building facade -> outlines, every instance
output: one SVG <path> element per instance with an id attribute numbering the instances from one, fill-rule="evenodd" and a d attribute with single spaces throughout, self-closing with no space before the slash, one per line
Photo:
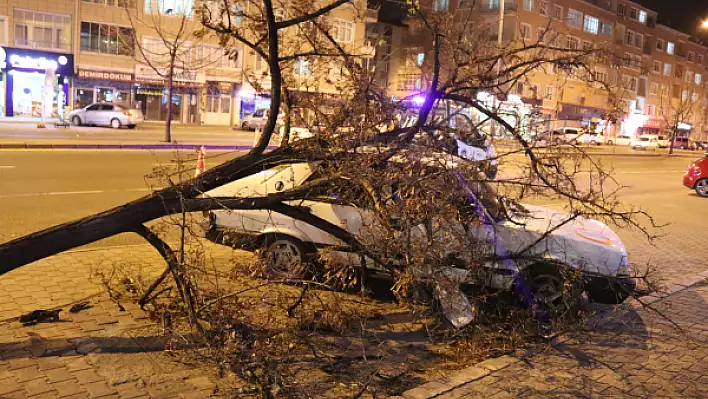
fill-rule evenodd
<path id="1" fill-rule="evenodd" d="M 506 101 L 517 117 L 531 111 L 542 123 L 535 123 L 538 129 L 553 129 L 565 126 L 591 126 L 612 136 L 621 134 L 635 136 L 645 133 L 669 133 L 677 128 L 679 137 L 688 135 L 697 140 L 708 140 L 708 126 L 705 78 L 708 66 L 708 48 L 694 40 L 688 35 L 657 23 L 658 16 L 656 12 L 631 1 L 621 0 L 506 0 L 502 36 L 504 46 L 530 44 L 539 42 L 574 50 L 603 49 L 608 56 L 591 65 L 591 76 L 576 76 L 538 67 L 507 90 L 514 101 Z M 389 94 L 397 98 L 412 98 L 425 92 L 426 80 L 423 63 L 431 48 L 430 38 L 417 35 L 420 30 L 417 21 L 407 21 L 402 25 L 391 24 L 392 51 L 388 67 Z M 501 1 L 431 0 L 422 3 L 423 7 L 436 12 L 450 12 L 458 16 L 469 11 L 476 26 L 490 28 L 477 30 L 491 41 L 497 41 Z M 609 92 L 603 88 L 605 84 L 614 89 Z"/>
<path id="2" fill-rule="evenodd" d="M 174 87 L 172 98 L 167 95 L 167 62 L 169 49 L 158 32 L 197 31 L 202 27 L 196 7 L 210 6 L 208 1 L 184 0 L 6 0 L 0 4 L 0 115 L 7 117 L 42 118 L 57 118 L 73 108 L 82 107 L 94 102 L 110 102 L 136 107 L 142 110 L 147 121 L 163 121 L 167 120 L 168 104 L 172 102 L 172 121 L 185 124 L 238 125 L 244 112 L 267 107 L 269 103 L 267 67 L 252 51 L 246 51 L 240 43 L 230 42 L 225 48 L 213 34 L 198 38 L 187 35 L 176 52 L 178 71 L 173 75 Z M 343 46 L 365 50 L 365 19 L 368 13 L 360 13 L 357 7 L 367 10 L 365 2 L 355 2 L 352 6 L 340 7 L 327 15 Z M 301 72 L 303 85 L 294 89 L 336 94 L 336 88 L 329 83 L 314 84 L 307 70 L 307 60 L 298 60 L 300 67 L 293 70 Z M 241 23 L 241 18 L 232 16 L 234 23 Z M 320 79 L 316 82 L 331 82 L 331 79 Z"/>

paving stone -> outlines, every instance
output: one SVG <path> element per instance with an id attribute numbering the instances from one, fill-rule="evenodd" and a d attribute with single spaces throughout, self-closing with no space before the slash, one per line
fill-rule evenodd
<path id="1" fill-rule="evenodd" d="M 44 378 L 33 380 L 29 383 L 24 386 L 28 398 L 29 397 L 33 397 L 38 395 L 56 391 L 54 387 Z"/>
<path id="2" fill-rule="evenodd" d="M 74 372 L 73 374 L 79 383 L 83 385 L 101 381 L 103 380 L 95 371 L 91 370 L 82 370 Z"/>
<path id="3" fill-rule="evenodd" d="M 91 398 L 99 398 L 106 397 L 112 395 L 117 395 L 116 390 L 110 387 L 104 382 L 95 382 L 86 384 L 82 385 L 82 386 L 89 394 Z"/>

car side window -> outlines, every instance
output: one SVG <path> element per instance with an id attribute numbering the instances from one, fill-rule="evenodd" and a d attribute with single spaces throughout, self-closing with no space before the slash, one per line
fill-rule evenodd
<path id="1" fill-rule="evenodd" d="M 101 111 L 112 111 L 114 110 L 114 106 L 109 104 L 102 104 L 100 108 Z"/>
<path id="2" fill-rule="evenodd" d="M 87 111 L 94 111 L 98 110 L 100 105 L 99 104 L 95 104 L 90 106 L 87 108 Z"/>
<path id="3" fill-rule="evenodd" d="M 263 110 L 261 109 L 253 113 L 254 118 L 255 117 L 259 117 L 263 116 Z"/>

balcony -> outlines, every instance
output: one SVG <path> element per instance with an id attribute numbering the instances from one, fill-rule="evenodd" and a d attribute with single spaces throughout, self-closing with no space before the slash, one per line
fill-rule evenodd
<path id="1" fill-rule="evenodd" d="M 57 50 L 69 52 L 71 51 L 71 44 L 67 42 L 63 41 L 46 41 L 30 40 L 19 38 L 14 39 L 14 45 L 18 47 L 46 50 Z"/>
<path id="2" fill-rule="evenodd" d="M 480 12 L 485 13 L 499 13 L 500 5 L 500 1 L 498 0 L 496 1 L 485 1 L 482 3 L 480 3 Z M 505 13 L 508 13 L 517 11 L 517 0 L 506 0 L 504 9 Z"/>

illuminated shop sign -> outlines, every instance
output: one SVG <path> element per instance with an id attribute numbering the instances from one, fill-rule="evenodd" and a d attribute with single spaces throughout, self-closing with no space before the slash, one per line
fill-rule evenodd
<path id="1" fill-rule="evenodd" d="M 41 70 L 46 70 L 51 69 L 65 76 L 73 75 L 73 57 L 69 55 L 23 49 L 19 49 L 4 47 L 0 47 L 0 69 L 11 68 Z"/>

